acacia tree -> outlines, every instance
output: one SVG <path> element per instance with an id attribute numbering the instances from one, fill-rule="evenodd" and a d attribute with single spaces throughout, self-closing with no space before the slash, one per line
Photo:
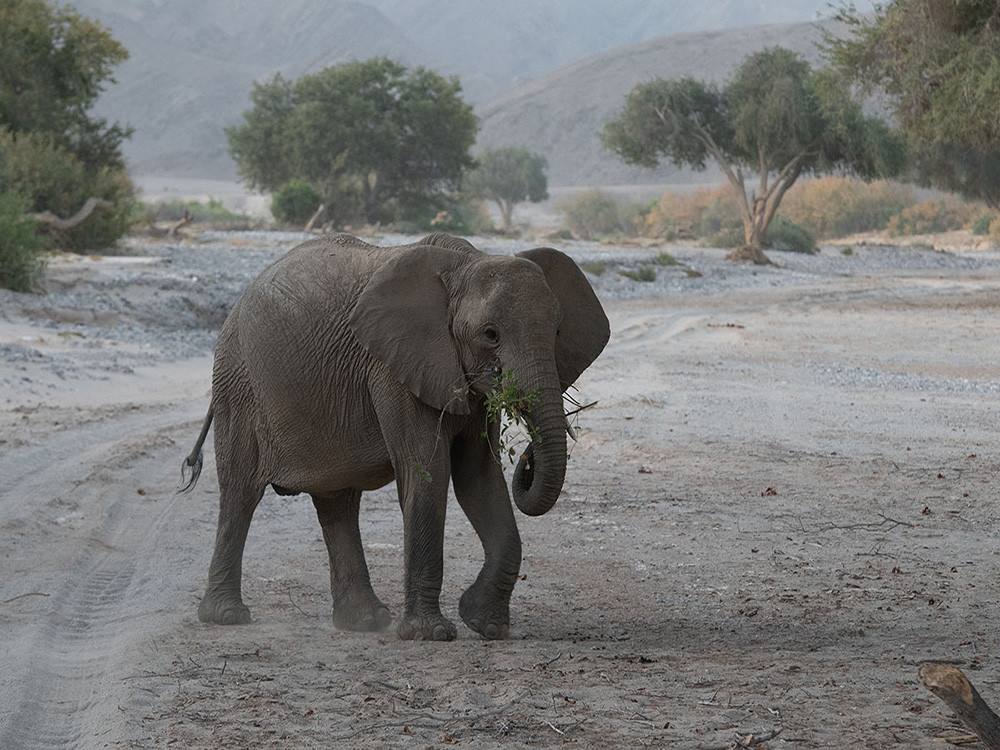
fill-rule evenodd
<path id="1" fill-rule="evenodd" d="M 471 107 L 460 98 L 461 84 L 420 67 L 411 71 L 385 57 L 326 68 L 292 82 L 278 76 L 266 83 L 255 83 L 251 96 L 254 107 L 245 113 L 243 124 L 226 128 L 230 151 L 244 180 L 255 188 L 276 192 L 290 178 L 301 178 L 317 187 L 332 210 L 334 221 L 344 221 L 356 213 L 371 223 L 391 218 L 394 214 L 437 204 L 458 186 L 463 171 L 473 164 L 469 153 L 478 125 Z"/>
<path id="2" fill-rule="evenodd" d="M 463 190 L 472 197 L 492 201 L 497 205 L 501 215 L 501 231 L 509 232 L 513 229 L 512 216 L 515 205 L 526 201 L 539 202 L 548 198 L 547 187 L 547 162 L 544 157 L 534 154 L 523 148 L 505 147 L 496 149 L 487 149 L 478 157 L 476 166 L 463 178 Z"/>
<path id="3" fill-rule="evenodd" d="M 848 25 L 848 33 L 825 38 L 825 50 L 837 72 L 862 95 L 882 94 L 902 132 L 909 138 L 918 181 L 981 200 L 1000 211 L 1000 67 L 1000 13 L 994 0 L 894 0 L 877 5 L 873 14 L 859 14 L 853 6 L 840 11 L 838 18 Z"/>
<path id="4" fill-rule="evenodd" d="M 790 50 L 776 47 L 750 55 L 722 89 L 691 78 L 675 80 L 656 79 L 633 88 L 619 117 L 608 122 L 601 134 L 602 142 L 627 162 L 653 168 L 665 157 L 676 165 L 703 170 L 711 159 L 720 167 L 734 192 L 744 226 L 745 244 L 731 253 L 728 259 L 770 263 L 760 248 L 784 194 L 803 173 L 851 172 L 867 179 L 897 173 L 903 166 L 903 146 L 882 121 L 867 117 L 827 76 L 811 70 L 807 62 Z"/>

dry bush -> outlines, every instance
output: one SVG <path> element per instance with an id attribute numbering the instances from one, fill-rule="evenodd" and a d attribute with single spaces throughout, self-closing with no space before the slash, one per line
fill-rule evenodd
<path id="1" fill-rule="evenodd" d="M 867 183 L 855 178 L 845 177 L 824 177 L 795 184 L 784 197 L 778 214 L 804 228 L 817 238 L 824 239 L 884 229 L 889 219 L 917 202 L 912 189 L 897 183 L 881 180 Z"/>
<path id="2" fill-rule="evenodd" d="M 940 199 L 926 200 L 909 207 L 889 219 L 886 228 L 887 233 L 892 236 L 926 234 L 961 229 L 971 225 L 982 212 L 982 206 L 963 202 L 952 196 L 946 196 Z"/>
<path id="3" fill-rule="evenodd" d="M 641 220 L 640 231 L 644 236 L 669 239 L 686 236 L 701 237 L 710 237 L 724 230 L 742 226 L 742 222 L 730 188 L 726 186 L 713 189 L 699 188 L 689 193 L 678 193 L 668 190 L 653 204 L 648 212 Z"/>

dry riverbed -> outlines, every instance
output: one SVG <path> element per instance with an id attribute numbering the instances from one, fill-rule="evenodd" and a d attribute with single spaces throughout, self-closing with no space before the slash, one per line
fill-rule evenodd
<path id="1" fill-rule="evenodd" d="M 724 263 L 721 250 L 669 247 L 679 266 L 656 262 L 663 248 L 619 248 L 582 243 L 562 246 L 588 268 L 613 324 L 606 352 L 580 380 L 578 397 L 600 403 L 582 414 L 562 499 L 546 517 L 518 519 L 525 550 L 509 641 L 488 643 L 461 625 L 457 642 L 401 643 L 393 634 L 352 634 L 332 629 L 325 547 L 308 498 L 266 496 L 255 516 L 244 565 L 244 595 L 255 621 L 244 627 L 202 625 L 195 614 L 213 544 L 217 491 L 210 449 L 202 481 L 191 495 L 175 495 L 181 467 L 208 404 L 212 344 L 230 304 L 252 276 L 302 237 L 267 233 L 217 234 L 169 245 L 130 239 L 119 256 L 54 260 L 45 295 L 0 295 L 0 747 L 368 748 L 601 746 L 706 748 L 941 747 L 939 740 L 964 735 L 948 710 L 918 683 L 917 666 L 930 658 L 958 661 L 989 702 L 1000 704 L 996 655 L 1000 649 L 1000 334 L 1000 254 L 990 250 L 945 252 L 884 247 L 828 248 L 813 258 L 774 253 L 778 267 L 758 269 Z M 392 487 L 367 495 L 361 528 L 375 588 L 394 613 L 402 611 L 402 523 Z M 443 610 L 457 621 L 457 598 L 478 572 L 482 548 L 455 503 L 448 518 Z M 528 244 L 484 239 L 476 242 L 490 252 L 511 252 Z M 644 265 L 654 270 L 655 282 L 628 279 Z"/>

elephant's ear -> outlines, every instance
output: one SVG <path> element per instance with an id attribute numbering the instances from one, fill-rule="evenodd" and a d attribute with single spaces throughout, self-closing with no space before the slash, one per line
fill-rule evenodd
<path id="1" fill-rule="evenodd" d="M 466 379 L 450 332 L 449 293 L 442 279 L 464 262 L 466 254 L 452 249 L 426 246 L 415 246 L 396 255 L 375 272 L 363 290 L 349 321 L 355 335 L 368 352 L 387 367 L 392 375 L 423 402 L 435 408 L 458 414 L 470 413 L 466 392 Z"/>
<path id="2" fill-rule="evenodd" d="M 610 337 L 610 326 L 601 304 L 582 271 L 568 255 L 551 248 L 537 248 L 521 252 L 516 255 L 532 261 L 541 267 L 548 284 L 559 302 L 562 313 L 556 341 L 555 357 L 558 374 L 562 388 L 566 390 L 597 357 L 604 348 Z"/>

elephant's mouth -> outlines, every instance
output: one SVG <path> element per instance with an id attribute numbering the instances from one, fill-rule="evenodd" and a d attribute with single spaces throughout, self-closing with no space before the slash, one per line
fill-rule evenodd
<path id="1" fill-rule="evenodd" d="M 519 459 L 514 471 L 512 481 L 518 491 L 522 493 L 527 493 L 533 483 L 534 477 L 534 448 L 533 444 L 529 444 Z"/>

